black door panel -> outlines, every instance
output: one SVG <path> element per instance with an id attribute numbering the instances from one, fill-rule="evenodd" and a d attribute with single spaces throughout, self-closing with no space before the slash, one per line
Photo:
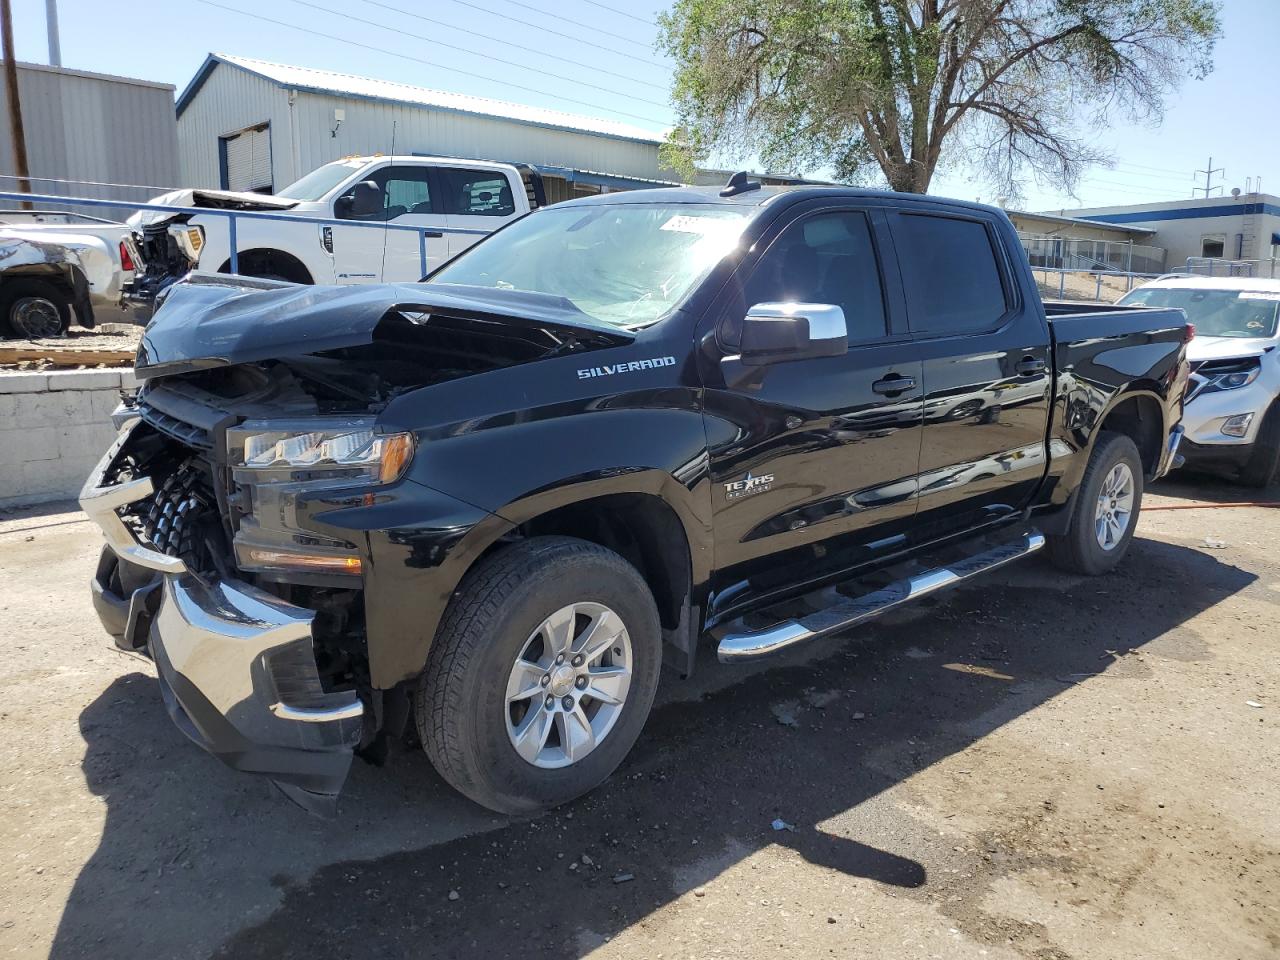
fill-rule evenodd
<path id="1" fill-rule="evenodd" d="M 706 392 L 704 402 L 711 467 L 717 574 L 711 616 L 823 578 L 869 559 L 902 540 L 915 512 L 916 482 L 923 422 L 923 369 L 913 342 L 895 327 L 901 318 L 901 289 L 886 240 L 874 231 L 882 216 L 850 208 L 810 211 L 780 225 L 726 293 L 717 337 L 709 333 L 703 343 Z M 832 303 L 844 309 L 851 345 L 845 355 L 745 368 L 736 357 L 732 331 L 748 307 L 756 302 Z"/>
<path id="2" fill-rule="evenodd" d="M 1045 448 L 1052 386 L 1047 328 L 1038 303 L 1026 303 L 1019 295 L 993 224 L 980 218 L 899 213 L 890 218 L 903 275 L 910 328 L 916 337 L 923 365 L 924 423 L 920 470 L 918 519 L 920 537 L 945 536 L 1019 511 L 1027 504 L 1046 472 Z"/>

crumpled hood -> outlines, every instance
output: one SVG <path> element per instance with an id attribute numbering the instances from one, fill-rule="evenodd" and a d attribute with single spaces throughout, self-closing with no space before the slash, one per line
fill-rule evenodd
<path id="1" fill-rule="evenodd" d="M 1277 345 L 1277 338 L 1254 338 L 1205 336 L 1197 334 L 1188 346 L 1188 360 L 1192 362 L 1258 356 Z"/>
<path id="2" fill-rule="evenodd" d="M 297 200 L 255 193 L 204 189 L 180 189 L 153 198 L 147 203 L 167 206 L 200 207 L 240 210 L 288 210 L 298 205 Z M 174 219 L 182 215 L 163 210 L 151 212 L 144 209 L 136 212 L 128 220 L 129 225 L 136 229 Z"/>
<path id="3" fill-rule="evenodd" d="M 172 286 L 143 335 L 136 360 L 136 375 L 144 379 L 227 365 L 307 355 L 370 343 L 381 319 L 394 310 L 418 323 L 429 324 L 431 311 L 465 315 L 495 322 L 547 329 L 569 337 L 586 335 L 620 345 L 634 339 L 633 333 L 591 320 L 564 298 L 496 289 L 422 283 L 332 286 L 310 286 L 212 274 L 194 274 L 185 281 Z"/>

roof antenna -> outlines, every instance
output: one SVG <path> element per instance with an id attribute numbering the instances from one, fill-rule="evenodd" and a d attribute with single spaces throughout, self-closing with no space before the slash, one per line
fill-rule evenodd
<path id="1" fill-rule="evenodd" d="M 390 207 L 389 200 L 389 178 L 383 187 L 384 201 L 384 232 L 379 277 L 379 282 L 385 283 L 385 263 L 389 230 L 389 211 Z M 391 163 L 394 164 L 397 120 L 393 120 L 391 140 Z"/>
<path id="2" fill-rule="evenodd" d="M 725 186 L 718 194 L 722 197 L 732 197 L 744 193 L 760 189 L 761 185 L 760 181 L 750 181 L 746 171 L 740 171 L 733 174 Z"/>

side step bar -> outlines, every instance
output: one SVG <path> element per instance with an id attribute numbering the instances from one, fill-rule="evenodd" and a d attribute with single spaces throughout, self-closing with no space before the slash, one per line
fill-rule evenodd
<path id="1" fill-rule="evenodd" d="M 1043 535 L 1032 531 L 1016 542 L 980 553 L 948 567 L 942 567 L 898 581 L 861 597 L 849 598 L 799 619 L 792 619 L 763 629 L 732 632 L 723 635 L 718 646 L 719 661 L 730 663 L 751 659 L 773 653 L 795 644 L 861 624 L 899 606 L 999 567 L 1040 550 L 1046 543 Z"/>

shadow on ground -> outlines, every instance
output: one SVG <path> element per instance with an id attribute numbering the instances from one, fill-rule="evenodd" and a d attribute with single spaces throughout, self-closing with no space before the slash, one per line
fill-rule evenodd
<path id="1" fill-rule="evenodd" d="M 692 702 L 671 702 L 656 711 L 631 757 L 607 784 L 585 799 L 542 817 L 375 859 L 329 863 L 309 877 L 277 880 L 283 900 L 272 915 L 228 938 L 215 953 L 225 958 L 578 957 L 584 944 L 615 935 L 736 861 L 769 844 L 786 844 L 809 862 L 910 892 L 934 883 L 924 864 L 945 839 L 930 836 L 910 845 L 889 829 L 859 838 L 841 838 L 818 827 L 1080 682 L 1087 683 L 1134 648 L 1191 640 L 1192 656 L 1208 656 L 1185 622 L 1257 579 L 1202 552 L 1139 538 L 1120 572 L 1099 580 L 1065 580 L 1035 560 L 978 588 L 945 595 L 921 613 L 862 629 L 818 662 L 757 673 Z M 114 865 L 148 843 L 148 824 L 172 832 L 198 799 L 167 791 L 166 804 L 137 817 L 139 764 L 114 765 L 109 779 L 99 775 L 98 752 L 162 734 L 154 729 L 115 730 L 107 709 L 119 691 L 113 688 L 84 710 L 80 723 L 89 748 L 83 768 L 91 789 L 106 798 L 108 814 L 100 847 L 77 881 L 59 928 L 54 957 L 132 956 L 142 939 L 133 927 L 102 929 L 99 882 L 89 883 L 96 861 Z M 163 876 L 115 890 L 139 925 L 183 923 L 183 917 L 219 908 L 213 888 L 197 900 L 170 892 Z M 230 839 L 242 845 L 245 882 L 267 869 L 255 857 L 260 822 L 249 815 Z M 339 858 L 355 810 L 367 797 L 347 798 L 337 821 L 313 829 L 329 830 Z M 375 773 L 379 788 L 393 797 L 397 778 L 420 777 L 420 757 Z M 410 814 L 426 819 L 439 815 L 433 799 L 409 794 Z M 775 816 L 795 824 L 795 832 L 771 830 Z M 154 722 L 169 729 L 154 691 Z M 707 656 L 699 669 L 730 672 Z M 214 789 L 204 778 L 187 788 L 194 793 Z M 252 803 L 273 802 L 254 793 Z"/>

